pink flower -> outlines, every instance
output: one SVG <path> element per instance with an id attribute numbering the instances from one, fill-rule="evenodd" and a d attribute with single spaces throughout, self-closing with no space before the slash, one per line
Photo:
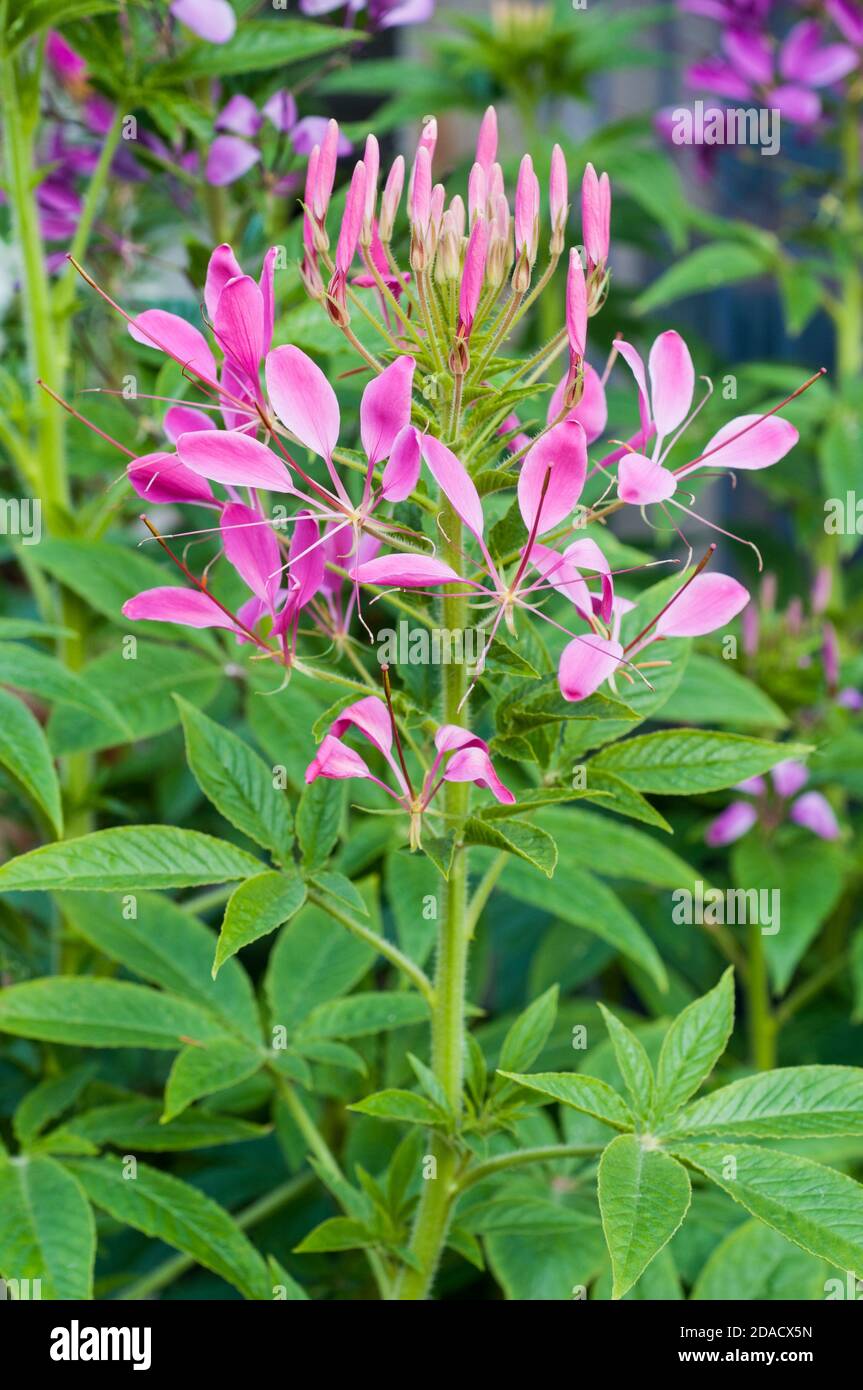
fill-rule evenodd
<path id="1" fill-rule="evenodd" d="M 823 840 L 835 840 L 841 837 L 841 830 L 832 807 L 822 793 L 813 790 L 797 795 L 809 780 L 808 768 L 798 761 L 789 759 L 774 766 L 770 772 L 770 779 L 778 804 L 778 820 L 788 817 L 792 822 L 809 830 Z M 755 801 L 734 801 L 710 823 L 705 833 L 706 844 L 717 847 L 726 845 L 739 839 L 761 820 L 776 824 L 777 812 L 769 808 L 770 794 L 767 783 L 761 778 L 753 778 L 738 785 L 737 790 L 752 796 Z"/>
<path id="2" fill-rule="evenodd" d="M 424 774 L 418 792 L 414 788 L 391 708 L 376 696 L 369 696 L 347 707 L 331 725 L 305 775 L 307 784 L 319 778 L 371 780 L 409 813 L 411 848 L 419 847 L 422 819 L 444 781 L 471 782 L 483 789 L 489 790 L 498 802 L 512 805 L 516 799 L 496 775 L 486 741 L 457 725 L 441 725 L 434 736 L 436 755 L 428 771 Z M 350 731 L 358 733 L 383 757 L 388 766 L 397 790 L 373 774 L 365 760 L 340 737 Z"/>
<path id="3" fill-rule="evenodd" d="M 228 0 L 172 0 L 170 7 L 171 14 L 200 38 L 215 44 L 227 43 L 233 36 L 236 30 L 236 15 Z"/>

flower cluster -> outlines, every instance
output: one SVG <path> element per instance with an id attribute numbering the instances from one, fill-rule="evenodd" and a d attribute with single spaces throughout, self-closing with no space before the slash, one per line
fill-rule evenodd
<path id="1" fill-rule="evenodd" d="M 567 248 L 569 187 L 565 156 L 557 145 L 551 154 L 545 234 L 541 189 L 530 155 L 524 155 L 511 198 L 497 156 L 497 120 L 491 107 L 482 122 L 465 195 L 449 195 L 433 174 L 438 125 L 426 121 L 409 174 L 400 155 L 381 183 L 379 144 L 371 134 L 353 171 L 336 235 L 327 227 L 341 137 L 333 120 L 310 151 L 304 198 L 303 284 L 356 351 L 370 377 L 359 406 L 363 460 L 340 444 L 339 398 L 320 365 L 295 345 L 273 345 L 276 248 L 266 254 L 259 280 L 245 273 L 227 244 L 211 256 L 204 293 L 208 334 L 162 309 L 127 317 L 131 336 L 176 360 L 203 395 L 199 402 L 174 402 L 164 420 L 170 447 L 130 461 L 128 479 L 144 501 L 198 506 L 215 513 L 222 556 L 249 593 L 236 612 L 211 592 L 208 570 L 198 578 L 147 522 L 182 571 L 187 587 L 162 586 L 128 600 L 127 617 L 225 629 L 288 668 L 296 662 L 301 613 L 343 647 L 363 586 L 461 597 L 482 615 L 485 645 L 473 679 L 479 680 L 501 626 L 518 637 L 517 620 L 542 619 L 558 634 L 558 685 L 565 701 L 581 701 L 617 678 L 645 681 L 665 638 L 699 636 L 726 626 L 749 601 L 747 589 L 731 576 L 704 571 L 715 547 L 679 583 L 661 608 L 625 619 L 638 633 L 624 644 L 620 626 L 633 603 L 620 593 L 599 539 L 610 516 L 627 505 L 696 515 L 682 486 L 705 468 L 752 469 L 773 465 L 793 447 L 797 431 L 776 413 L 732 419 L 701 450 L 671 457 L 704 402 L 693 405 L 695 374 L 690 352 L 677 332 L 660 333 L 645 364 L 633 346 L 619 339 L 602 371 L 587 361 L 589 322 L 605 305 L 609 279 L 611 189 L 589 164 L 581 183 L 582 247 Z M 448 726 L 437 734 L 438 759 L 415 797 L 402 767 L 396 794 L 413 817 L 428 807 L 441 758 L 448 756 L 443 781 L 473 770 L 500 797 L 485 743 Z M 633 437 L 592 459 L 588 452 L 607 427 L 606 380 L 619 357 L 635 380 L 640 425 Z M 518 356 L 518 326 L 541 294 L 555 294 L 560 261 L 566 265 L 560 331 L 537 354 Z M 363 776 L 357 754 L 339 743 L 339 733 L 363 723 L 341 716 L 311 767 L 310 776 Z M 524 430 L 514 407 L 526 407 L 564 355 L 544 421 Z M 490 542 L 491 526 L 512 494 L 510 555 Z M 399 261 L 398 211 L 407 205 L 407 263 Z"/>
<path id="2" fill-rule="evenodd" d="M 773 829 L 786 818 L 826 840 L 838 839 L 841 833 L 834 811 L 825 796 L 816 790 L 802 791 L 810 776 L 805 765 L 795 760 L 787 760 L 771 768 L 770 777 L 773 794 L 764 778 L 754 777 L 739 784 L 735 789 L 747 795 L 747 800 L 734 800 L 708 826 L 705 837 L 707 843 L 714 847 L 721 847 L 740 839 L 758 823 Z"/>

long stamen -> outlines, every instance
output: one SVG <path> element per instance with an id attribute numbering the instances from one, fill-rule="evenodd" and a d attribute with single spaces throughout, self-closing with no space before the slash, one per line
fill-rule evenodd
<path id="1" fill-rule="evenodd" d="M 630 651 L 655 625 L 709 563 L 716 549 L 716 543 L 711 543 L 704 555 L 688 578 L 648 624 L 624 648 L 625 653 Z"/>
<path id="2" fill-rule="evenodd" d="M 391 726 L 398 757 L 411 799 L 415 801 L 415 794 L 407 766 L 393 709 L 388 664 L 382 663 L 381 670 L 385 696 L 390 718 Z"/>

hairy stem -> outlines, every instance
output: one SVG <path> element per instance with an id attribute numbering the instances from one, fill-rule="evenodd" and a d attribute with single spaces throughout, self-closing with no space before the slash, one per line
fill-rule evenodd
<path id="1" fill-rule="evenodd" d="M 759 923 L 751 923 L 749 927 L 748 946 L 748 972 L 747 989 L 749 1009 L 749 1024 L 752 1064 L 759 1070 L 772 1070 L 776 1064 L 776 1051 L 777 1031 L 771 1008 L 770 989 L 762 932 Z"/>

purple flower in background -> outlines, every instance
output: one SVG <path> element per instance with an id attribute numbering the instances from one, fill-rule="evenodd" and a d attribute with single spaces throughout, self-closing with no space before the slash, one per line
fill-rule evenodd
<path id="1" fill-rule="evenodd" d="M 199 37 L 214 44 L 224 44 L 232 38 L 236 30 L 237 21 L 235 12 L 228 0 L 174 0 L 170 7 L 170 13 L 186 27 Z"/>
<path id="2" fill-rule="evenodd" d="M 741 27 L 761 27 L 766 19 L 771 7 L 772 0 L 679 0 L 679 9 L 684 12 L 700 15 L 717 21 L 724 24 L 734 24 Z"/>
<path id="3" fill-rule="evenodd" d="M 812 790 L 799 794 L 808 781 L 809 773 L 805 765 L 795 760 L 787 760 L 776 765 L 769 775 L 778 804 L 778 813 L 774 804 L 768 807 L 769 787 L 764 778 L 755 777 L 738 784 L 735 789 L 755 799 L 733 801 L 706 827 L 705 842 L 712 847 L 722 847 L 742 838 L 759 820 L 774 825 L 787 818 L 825 840 L 840 839 L 841 831 L 830 803 L 820 792 Z"/>
<path id="4" fill-rule="evenodd" d="M 239 94 L 232 97 L 218 115 L 214 124 L 218 134 L 210 147 L 205 172 L 206 182 L 218 186 L 232 184 L 262 160 L 260 137 L 266 119 L 280 135 L 288 136 L 294 154 L 306 158 L 315 146 L 320 144 L 327 126 L 326 117 L 308 116 L 299 120 L 295 98 L 287 89 L 280 89 L 271 96 L 260 110 L 249 97 Z M 289 175 L 276 185 L 276 192 L 290 192 L 296 184 L 296 176 Z M 343 156 L 351 152 L 352 144 L 340 134 L 336 154 Z"/>
<path id="5" fill-rule="evenodd" d="M 688 85 L 735 101 L 754 99 L 767 102 L 790 121 L 805 125 L 815 124 L 821 113 L 821 101 L 815 89 L 832 85 L 859 65 L 859 55 L 848 44 L 824 42 L 821 25 L 816 20 L 806 19 L 794 26 L 777 50 L 771 40 L 762 33 L 733 26 L 724 29 L 721 40 L 724 55 L 691 65 L 687 73 Z"/>
<path id="6" fill-rule="evenodd" d="M 351 26 L 360 11 L 367 10 L 369 27 L 373 31 L 424 23 L 433 16 L 435 5 L 434 0 L 349 0 L 346 6 L 344 0 L 300 0 L 299 8 L 307 17 L 318 17 L 345 8 L 345 26 Z"/>
<path id="7" fill-rule="evenodd" d="M 854 0 L 826 0 L 825 9 L 847 42 L 859 48 L 863 48 L 863 8 Z"/>

